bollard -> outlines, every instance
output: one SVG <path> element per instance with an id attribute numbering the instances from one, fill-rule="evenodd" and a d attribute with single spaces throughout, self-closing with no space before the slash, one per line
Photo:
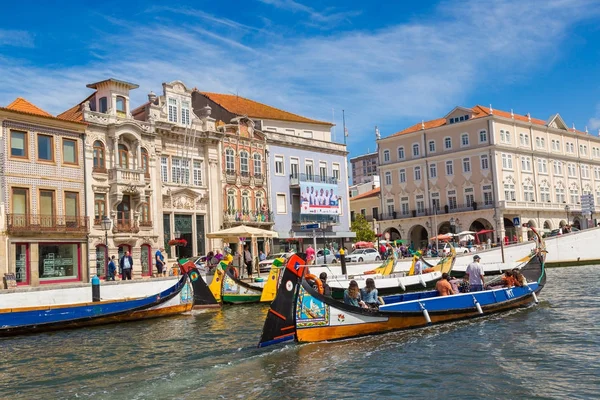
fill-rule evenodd
<path id="1" fill-rule="evenodd" d="M 347 275 L 346 263 L 345 258 L 345 252 L 343 248 L 341 248 L 340 251 L 340 255 L 341 269 L 342 275 Z"/>
<path id="2" fill-rule="evenodd" d="M 91 281 L 92 285 L 92 300 L 93 302 L 97 302 L 101 301 L 100 296 L 100 280 L 96 274 L 92 279 Z"/>

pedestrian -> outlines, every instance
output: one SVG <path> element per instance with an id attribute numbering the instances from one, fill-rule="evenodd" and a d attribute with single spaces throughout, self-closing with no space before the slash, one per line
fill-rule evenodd
<path id="1" fill-rule="evenodd" d="M 513 243 L 517 243 L 518 241 L 517 236 L 518 235 L 514 234 L 512 239 Z"/>
<path id="2" fill-rule="evenodd" d="M 491 238 L 488 237 L 487 242 L 487 249 L 491 249 Z"/>
<path id="3" fill-rule="evenodd" d="M 131 280 L 132 278 L 133 259 L 130 255 L 130 251 L 126 251 L 124 256 L 123 256 L 119 262 L 119 266 L 121 271 L 122 271 L 122 280 Z"/>
<path id="4" fill-rule="evenodd" d="M 243 259 L 246 266 L 248 277 L 250 279 L 252 279 L 252 275 L 253 273 L 252 268 L 252 264 L 253 264 L 251 252 L 249 251 L 249 247 L 246 243 L 246 245 L 244 245 Z"/>
<path id="5" fill-rule="evenodd" d="M 308 247 L 305 252 L 306 256 L 307 263 L 308 265 L 312 265 L 315 258 L 315 250 L 311 247 L 313 246 L 309 244 Z"/>
<path id="6" fill-rule="evenodd" d="M 155 259 L 157 270 L 158 276 L 162 276 L 160 275 L 166 276 L 166 270 L 164 270 L 164 266 L 165 264 L 164 260 L 164 256 L 162 253 L 164 250 L 163 246 L 156 251 L 155 255 Z"/>
<path id="7" fill-rule="evenodd" d="M 473 258 L 473 262 L 468 265 L 466 271 L 469 276 L 470 292 L 482 291 L 484 287 L 484 272 L 483 268 L 479 263 L 480 259 L 481 259 L 479 255 L 475 255 Z"/>
<path id="8" fill-rule="evenodd" d="M 114 254 L 113 257 L 112 255 L 108 264 L 108 268 L 106 279 L 108 281 L 115 281 L 116 269 L 115 258 Z"/>

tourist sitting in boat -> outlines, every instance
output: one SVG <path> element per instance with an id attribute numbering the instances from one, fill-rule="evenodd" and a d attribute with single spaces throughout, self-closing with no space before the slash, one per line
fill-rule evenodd
<path id="1" fill-rule="evenodd" d="M 513 273 L 513 277 L 514 277 L 517 284 L 515 285 L 520 287 L 524 286 L 527 286 L 527 281 L 523 274 L 522 274 L 518 268 L 514 268 L 512 271 Z"/>
<path id="2" fill-rule="evenodd" d="M 358 285 L 355 280 L 351 280 L 348 288 L 344 292 L 344 303 L 350 305 L 357 307 L 368 308 L 365 302 L 361 298 L 360 290 Z"/>
<path id="3" fill-rule="evenodd" d="M 326 282 L 327 278 L 327 274 L 326 272 L 322 272 L 319 277 L 320 281 L 321 280 L 323 288 L 323 295 L 326 297 L 332 297 L 332 292 L 330 287 Z"/>
<path id="4" fill-rule="evenodd" d="M 467 273 L 465 273 L 461 282 L 459 283 L 458 288 L 460 293 L 468 293 L 470 290 L 469 278 L 469 274 Z"/>
<path id="5" fill-rule="evenodd" d="M 513 276 L 512 272 L 508 270 L 506 270 L 502 279 L 502 283 L 504 287 L 506 287 L 510 288 L 516 286 L 517 286 L 517 282 Z"/>
<path id="6" fill-rule="evenodd" d="M 363 301 L 369 308 L 378 309 L 380 304 L 378 297 L 378 290 L 376 289 L 374 279 L 370 278 L 366 278 L 366 284 L 365 288 L 361 289 L 360 292 Z"/>
<path id="7" fill-rule="evenodd" d="M 436 284 L 436 290 L 439 292 L 439 296 L 447 296 L 449 295 L 456 294 L 453 290 L 451 285 L 449 282 L 449 277 L 448 273 L 443 273 L 441 278 Z"/>

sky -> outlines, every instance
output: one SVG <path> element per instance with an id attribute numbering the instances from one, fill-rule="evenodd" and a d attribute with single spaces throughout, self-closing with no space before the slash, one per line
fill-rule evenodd
<path id="1" fill-rule="evenodd" d="M 471 107 L 478 104 L 543 119 L 558 112 L 569 126 L 598 135 L 600 124 L 600 67 L 600 1 L 596 0 L 495 0 L 369 2 L 353 0 L 336 1 L 272 0 L 160 2 L 156 1 L 119 1 L 10 2 L 2 6 L 4 16 L 0 23 L 0 105 L 5 106 L 20 95 L 55 115 L 85 99 L 92 92 L 84 85 L 111 77 L 141 85 L 131 93 L 133 107 L 145 102 L 149 92 L 162 93 L 162 83 L 179 80 L 202 91 L 236 94 L 308 117 L 335 122 L 335 141 L 343 142 L 342 113 L 344 109 L 350 158 L 375 150 L 375 125 L 385 137 L 423 120 L 442 117 L 457 106 Z"/>

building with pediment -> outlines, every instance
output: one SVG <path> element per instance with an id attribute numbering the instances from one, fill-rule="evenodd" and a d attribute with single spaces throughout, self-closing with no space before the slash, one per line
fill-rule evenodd
<path id="1" fill-rule="evenodd" d="M 543 120 L 478 105 L 472 108 L 457 107 L 442 118 L 422 122 L 377 141 L 381 187 L 381 204 L 380 227 L 385 232 L 390 232 L 392 238 L 406 238 L 416 246 L 425 245 L 430 237 L 445 233 L 465 231 L 491 231 L 479 237 L 481 241 L 508 238 L 509 242 L 527 240 L 527 225 L 547 231 L 569 224 L 584 228 L 588 223 L 581 200 L 581 195 L 592 195 L 597 205 L 600 200 L 600 138 L 569 127 L 558 114 Z"/>

